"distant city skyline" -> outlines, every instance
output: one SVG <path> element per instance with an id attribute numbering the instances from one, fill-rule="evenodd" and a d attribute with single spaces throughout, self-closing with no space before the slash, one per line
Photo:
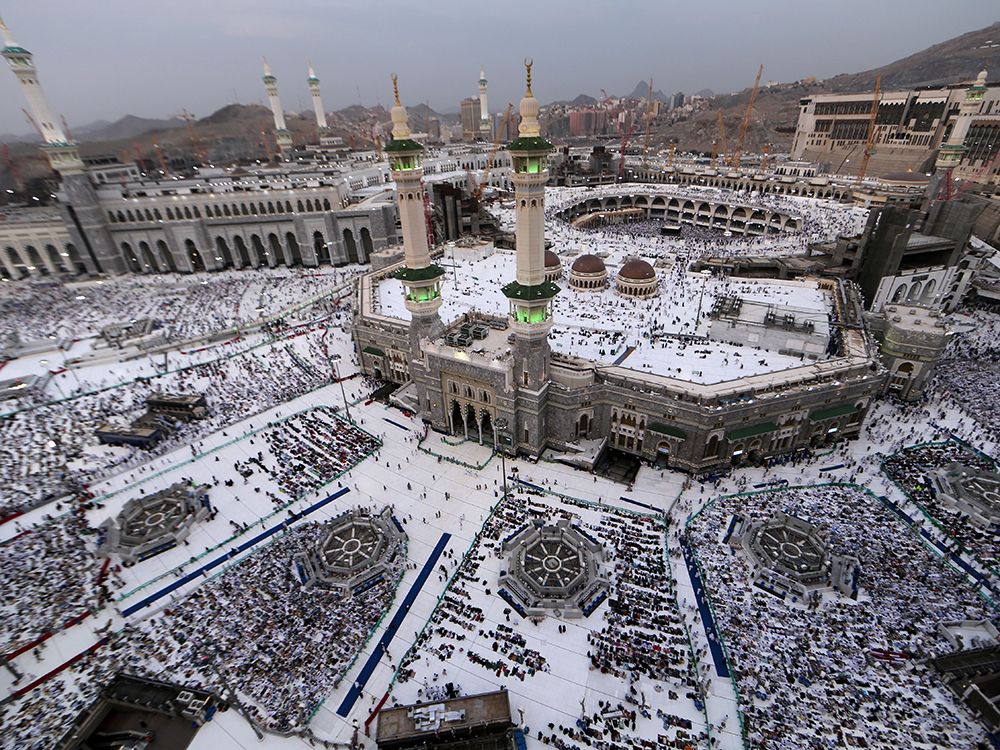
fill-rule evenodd
<path id="1" fill-rule="evenodd" d="M 267 56 L 278 82 L 285 111 L 308 111 L 307 62 L 311 60 L 321 81 L 324 104 L 329 112 L 354 104 L 389 106 L 391 98 L 390 72 L 399 72 L 401 96 L 408 106 L 424 102 L 440 112 L 457 113 L 462 98 L 476 96 L 480 65 L 486 70 L 491 108 L 497 112 L 520 97 L 523 87 L 522 58 L 532 56 L 538 97 L 543 103 L 589 95 L 630 93 L 637 81 L 653 77 L 654 87 L 668 93 L 709 88 L 719 94 L 751 86 L 757 65 L 764 63 L 764 80 L 791 81 L 812 75 L 820 79 L 877 67 L 963 33 L 987 26 L 1000 18 L 995 1 L 966 0 L 942 13 L 939 1 L 842 2 L 833 8 L 783 0 L 758 4 L 728 2 L 694 6 L 648 0 L 623 0 L 614 6 L 558 0 L 542 3 L 513 2 L 477 7 L 450 0 L 420 5 L 389 0 L 355 3 L 300 0 L 281 5 L 261 0 L 178 1 L 140 6 L 123 0 L 90 2 L 7 0 L 0 8 L 17 41 L 32 52 L 53 110 L 66 117 L 71 126 L 134 115 L 163 118 L 187 108 L 201 118 L 233 101 L 266 104 L 260 57 Z M 0 133 L 26 134 L 29 128 L 20 110 L 24 103 L 13 76 L 6 70 L 0 77 Z"/>

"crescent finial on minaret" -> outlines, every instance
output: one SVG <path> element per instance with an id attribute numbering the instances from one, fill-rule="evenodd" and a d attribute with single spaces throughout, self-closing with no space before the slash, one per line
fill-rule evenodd
<path id="1" fill-rule="evenodd" d="M 401 106 L 398 88 L 398 76 L 394 73 L 390 75 L 393 85 L 394 101 L 396 106 Z"/>
<path id="2" fill-rule="evenodd" d="M 531 70 L 533 63 L 532 58 L 528 57 L 524 59 L 524 63 L 526 70 L 526 90 L 528 95 L 531 95 Z"/>

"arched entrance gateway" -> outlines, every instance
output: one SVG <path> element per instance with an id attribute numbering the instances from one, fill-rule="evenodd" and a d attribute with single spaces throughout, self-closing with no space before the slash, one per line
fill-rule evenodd
<path id="1" fill-rule="evenodd" d="M 345 247 L 349 263 L 359 263 L 358 250 L 352 229 L 344 229 L 343 232 Z"/>
<path id="2" fill-rule="evenodd" d="M 227 242 L 222 236 L 216 237 L 216 247 L 217 251 L 216 256 L 217 264 L 217 268 L 224 269 L 233 268 L 235 264 Z"/>
<path id="3" fill-rule="evenodd" d="M 295 266 L 299 266 L 303 265 L 300 249 L 295 234 L 289 231 L 286 235 L 286 247 L 288 248 L 290 257 L 290 265 Z"/>
<path id="4" fill-rule="evenodd" d="M 251 262 L 247 246 L 242 236 L 237 235 L 234 240 L 234 244 L 241 263 L 244 268 L 255 267 L 257 264 Z"/>
<path id="5" fill-rule="evenodd" d="M 279 239 L 277 235 L 271 232 L 268 237 L 271 257 L 273 258 L 274 265 L 287 265 L 282 247 Z"/>
<path id="6" fill-rule="evenodd" d="M 166 269 L 173 273 L 178 271 L 174 258 L 165 241 L 159 239 L 156 243 L 156 249 Z"/>
<path id="7" fill-rule="evenodd" d="M 364 254 L 363 262 L 368 262 L 373 252 L 374 252 L 373 243 L 370 231 L 367 227 L 363 227 L 360 232 L 362 247 Z"/>
<path id="8" fill-rule="evenodd" d="M 460 404 L 456 401 L 452 401 L 451 416 L 451 435 L 467 437 L 467 430 L 465 421 Z"/>
<path id="9" fill-rule="evenodd" d="M 657 444 L 655 464 L 655 468 L 662 469 L 669 467 L 670 449 L 670 445 L 668 441 L 661 441 Z"/>
<path id="10" fill-rule="evenodd" d="M 202 256 L 195 244 L 190 238 L 185 241 L 185 251 L 189 265 L 190 272 L 202 272 L 207 269 Z"/>
<path id="11" fill-rule="evenodd" d="M 324 235 L 319 231 L 315 231 L 313 237 L 314 250 L 318 264 L 331 264 L 331 257 L 328 243 L 326 241 Z"/>

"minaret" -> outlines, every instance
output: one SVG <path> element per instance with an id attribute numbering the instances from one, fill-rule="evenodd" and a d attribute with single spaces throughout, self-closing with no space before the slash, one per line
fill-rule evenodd
<path id="1" fill-rule="evenodd" d="M 69 141 L 61 126 L 52 115 L 40 83 L 32 54 L 18 44 L 7 26 L 0 19 L 0 29 L 4 43 L 2 54 L 20 83 L 33 117 L 45 142 L 42 148 L 53 169 L 61 174 L 82 173 L 84 166 L 76 144 Z"/>
<path id="2" fill-rule="evenodd" d="M 960 105 L 960 109 L 947 141 L 941 145 L 935 164 L 936 171 L 945 172 L 959 166 L 966 151 L 965 141 L 974 115 L 978 114 L 987 88 L 986 84 L 987 70 L 982 70 L 975 81 L 966 91 L 964 99 Z"/>
<path id="3" fill-rule="evenodd" d="M 481 133 L 490 138 L 493 136 L 492 129 L 492 125 L 487 100 L 487 81 L 484 68 L 481 67 L 479 83 L 480 115 L 480 123 L 479 128 Z"/>
<path id="4" fill-rule="evenodd" d="M 77 144 L 69 139 L 60 125 L 52 115 L 41 86 L 31 53 L 16 42 L 8 27 L 0 19 L 0 32 L 3 38 L 2 54 L 20 83 L 35 121 L 45 142 L 40 148 L 52 167 L 62 178 L 61 186 L 65 199 L 60 207 L 72 241 L 79 251 L 89 273 L 121 273 L 126 269 L 123 257 L 118 253 L 97 194 L 82 161 Z"/>
<path id="5" fill-rule="evenodd" d="M 263 63 L 264 75 L 262 79 L 265 85 L 270 106 L 273 116 L 277 144 L 282 156 L 286 161 L 291 159 L 293 144 L 291 134 L 287 128 L 283 111 L 278 94 L 277 81 L 265 57 Z"/>
<path id="6" fill-rule="evenodd" d="M 443 328 L 438 312 L 441 305 L 440 283 L 445 271 L 431 261 L 425 215 L 422 158 L 423 147 L 412 139 L 406 111 L 399 99 L 397 77 L 393 75 L 394 105 L 391 112 L 393 126 L 392 139 L 385 149 L 389 162 L 390 172 L 396 186 L 403 239 L 405 266 L 394 274 L 404 285 L 405 305 L 411 314 L 410 333 L 411 359 L 419 358 L 421 340 L 436 337 Z"/>
<path id="7" fill-rule="evenodd" d="M 311 94 L 318 130 L 320 143 L 322 143 L 325 135 L 326 137 L 329 131 L 321 98 L 320 87 L 320 82 L 310 61 L 308 68 L 308 77 L 307 81 Z"/>
<path id="8" fill-rule="evenodd" d="M 517 428 L 515 443 L 536 454 L 544 444 L 544 395 L 546 391 L 550 351 L 548 337 L 552 322 L 552 302 L 559 290 L 558 285 L 545 280 L 544 205 L 548 155 L 553 147 L 540 133 L 539 104 L 533 95 L 531 85 L 531 60 L 526 60 L 526 92 L 520 103 L 519 136 L 508 146 L 513 165 L 511 176 L 515 191 L 516 247 L 516 280 L 502 287 L 510 305 L 509 318 L 514 337 L 514 377 L 518 391 L 518 404 L 523 405 L 521 425 Z"/>

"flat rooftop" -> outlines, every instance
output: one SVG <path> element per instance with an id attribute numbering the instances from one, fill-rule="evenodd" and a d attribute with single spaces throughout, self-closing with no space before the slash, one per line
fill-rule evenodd
<path id="1" fill-rule="evenodd" d="M 787 306 L 824 325 L 833 305 L 829 294 L 812 281 L 787 281 L 706 277 L 681 271 L 680 265 L 659 267 L 660 294 L 646 301 L 626 298 L 613 291 L 616 271 L 629 255 L 620 250 L 604 257 L 611 287 L 601 291 L 578 291 L 571 289 L 565 276 L 557 282 L 562 289 L 554 303 L 554 324 L 550 337 L 552 351 L 609 365 L 706 384 L 780 371 L 803 365 L 803 358 L 709 339 L 710 321 L 707 314 L 717 297 L 734 296 L 782 309 Z M 510 305 L 500 287 L 516 276 L 515 253 L 490 247 L 456 248 L 437 261 L 448 272 L 442 281 L 443 304 L 440 313 L 446 325 L 473 311 L 506 319 Z M 410 313 L 405 307 L 401 281 L 389 278 L 378 282 L 372 294 L 373 313 L 408 322 Z M 456 352 L 480 353 L 492 359 L 502 359 L 509 348 L 506 331 L 499 331 Z M 567 273 L 573 257 L 562 257 L 563 269 Z M 700 301 L 702 317 L 695 325 Z"/>
<path id="2" fill-rule="evenodd" d="M 387 743 L 406 744 L 407 740 L 425 741 L 442 733 L 462 730 L 466 733 L 475 728 L 505 728 L 512 725 L 508 692 L 502 690 L 493 692 L 415 705 L 384 709 L 378 715 L 376 741 L 381 746 Z"/>

